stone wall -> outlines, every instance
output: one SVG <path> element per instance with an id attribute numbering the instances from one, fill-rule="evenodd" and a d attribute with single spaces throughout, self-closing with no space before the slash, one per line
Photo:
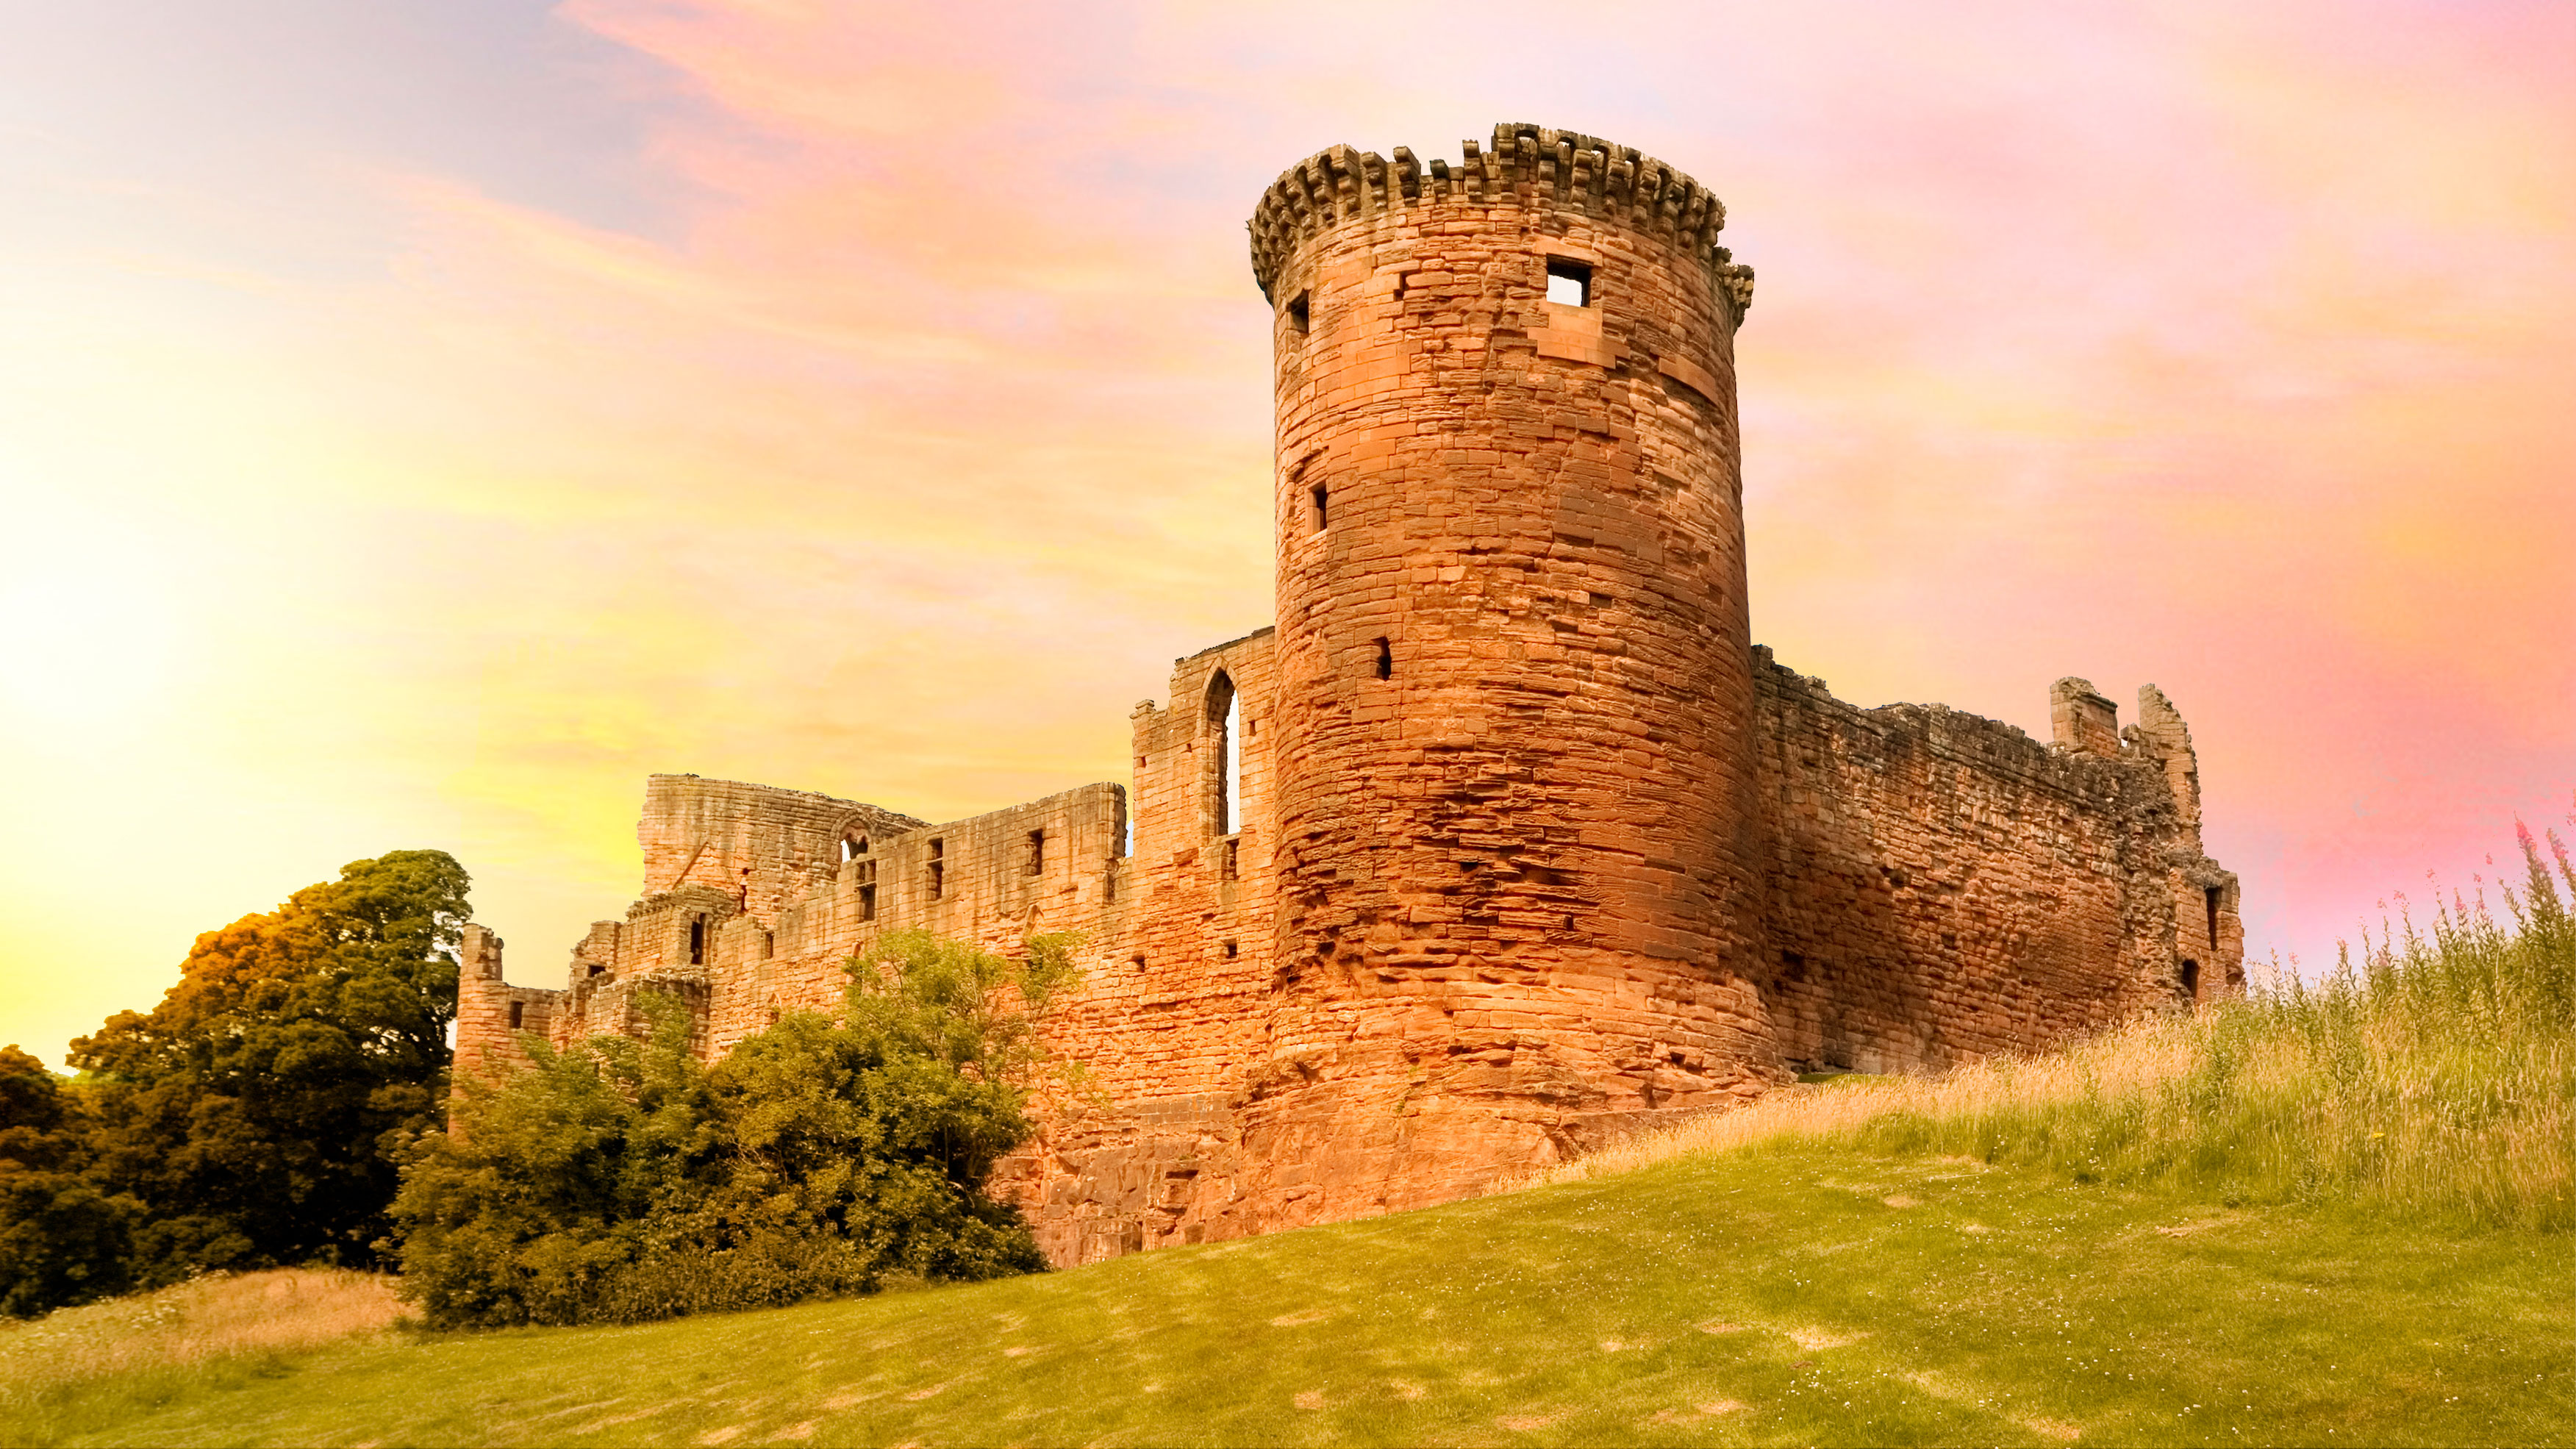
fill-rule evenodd
<path id="1" fill-rule="evenodd" d="M 766 918 L 828 877 L 843 855 L 843 841 L 871 840 L 920 828 L 924 822 L 873 806 L 803 791 L 703 779 L 694 775 L 652 775 L 637 833 L 644 854 L 646 895 L 660 894 L 686 883 L 701 884 L 747 899 Z"/>
<path id="2" fill-rule="evenodd" d="M 2185 733 L 2120 742 L 2109 703 L 2075 680 L 2089 707 L 2056 712 L 2064 743 L 2052 749 L 2009 726 L 1938 706 L 1900 705 L 1865 711 L 1837 699 L 1757 649 L 1763 793 L 1773 821 L 1768 914 L 1773 961 L 1763 986 L 1783 1065 L 1794 1070 L 1931 1070 L 1987 1055 L 2046 1047 L 2184 996 L 2182 960 L 2216 962 L 2206 993 L 2242 981 L 2233 877 L 2201 856 L 2196 814 L 2179 810 L 2172 781 L 2197 776 Z M 2219 943 L 2210 943 L 2205 890 L 2218 891 Z"/>

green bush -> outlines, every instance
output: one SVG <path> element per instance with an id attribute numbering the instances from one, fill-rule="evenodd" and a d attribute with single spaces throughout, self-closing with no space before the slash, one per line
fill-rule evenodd
<path id="1" fill-rule="evenodd" d="M 1073 972 L 1067 938 L 1034 936 L 1021 963 L 915 931 L 888 934 L 866 959 L 854 960 L 842 1014 L 791 1014 L 708 1067 L 692 1056 L 686 1008 L 647 993 L 648 1038 L 595 1037 L 560 1052 L 525 1038 L 533 1064 L 495 1083 L 470 1083 L 448 1133 L 422 1139 L 393 1208 L 406 1291 L 433 1327 L 630 1322 L 875 1290 L 889 1272 L 974 1280 L 1042 1267 L 1026 1225 L 983 1191 L 995 1161 L 1029 1135 L 1026 1096 L 1043 1058 L 1034 1029 L 1049 997 Z"/>

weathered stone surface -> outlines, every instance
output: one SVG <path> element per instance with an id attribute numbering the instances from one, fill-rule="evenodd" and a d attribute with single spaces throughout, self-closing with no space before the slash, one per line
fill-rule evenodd
<path id="1" fill-rule="evenodd" d="M 1255 277 L 1276 305 L 1278 625 L 1176 662 L 1167 701 L 1135 710 L 1132 778 L 938 826 L 826 795 L 655 775 L 640 823 L 645 897 L 577 944 L 564 992 L 506 986 L 496 937 L 470 934 L 458 1042 L 467 1071 L 513 1059 L 512 1026 L 553 1039 L 637 1028 L 639 990 L 687 1001 L 712 1056 L 791 1009 L 835 1003 L 848 959 L 886 929 L 917 925 L 1007 951 L 1036 930 L 1077 931 L 1084 978 L 1048 1028 L 1055 1052 L 1086 1064 L 1095 1091 L 1048 1100 L 1042 1133 L 997 1178 L 1059 1264 L 1439 1202 L 1655 1123 L 1748 1100 L 1801 1069 L 1914 1070 L 2049 1043 L 2243 981 L 2235 879 L 2201 854 L 2199 781 L 2187 727 L 2152 685 L 2125 737 L 2110 702 L 2072 678 L 2051 691 L 2054 744 L 1934 705 L 1858 710 L 1748 643 L 1732 348 L 1752 280 L 1714 241 L 1724 209 L 1698 184 L 1631 150 L 1534 127 L 1502 127 L 1460 167 L 1332 149 L 1283 174 L 1252 219 Z"/>

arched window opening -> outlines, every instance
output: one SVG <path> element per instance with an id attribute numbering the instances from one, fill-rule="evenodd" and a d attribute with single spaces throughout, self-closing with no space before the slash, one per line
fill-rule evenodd
<path id="1" fill-rule="evenodd" d="M 1213 836 L 1234 834 L 1240 820 L 1240 704 L 1238 694 L 1229 676 L 1220 670 L 1208 686 L 1206 718 L 1211 728 L 1212 746 L 1206 757 L 1210 788 L 1209 805 Z"/>

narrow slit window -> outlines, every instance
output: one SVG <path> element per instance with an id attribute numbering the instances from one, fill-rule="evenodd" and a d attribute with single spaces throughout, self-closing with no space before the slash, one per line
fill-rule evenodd
<path id="1" fill-rule="evenodd" d="M 1231 880 L 1238 879 L 1240 859 L 1239 853 L 1240 843 L 1239 839 L 1229 839 L 1225 841 L 1222 858 L 1221 873 L 1223 879 Z"/>
<path id="2" fill-rule="evenodd" d="M 1027 851 L 1025 873 L 1031 876 L 1043 875 L 1044 868 L 1044 848 L 1045 834 L 1043 829 L 1029 831 L 1027 835 Z"/>
<path id="3" fill-rule="evenodd" d="M 1547 260 L 1547 301 L 1577 307 L 1587 307 L 1591 304 L 1592 269 L 1589 264 L 1566 258 L 1552 257 Z"/>
<path id="4" fill-rule="evenodd" d="M 930 900 L 940 900 L 944 891 L 944 840 L 934 838 L 928 843 L 929 859 L 927 873 L 927 893 Z"/>
<path id="5" fill-rule="evenodd" d="M 1375 671 L 1376 677 L 1381 680 L 1391 679 L 1392 661 L 1390 639 L 1381 637 L 1374 641 L 1376 650 Z"/>
<path id="6" fill-rule="evenodd" d="M 2217 949 L 2219 937 L 2219 920 L 2223 891 L 2222 887 L 2206 887 L 2204 891 L 2207 918 L 2208 938 L 2213 950 Z"/>
<path id="7" fill-rule="evenodd" d="M 705 952 L 706 922 L 704 916 L 693 916 L 690 923 L 689 942 L 689 963 L 693 965 L 704 964 Z"/>
<path id="8" fill-rule="evenodd" d="M 1329 520 L 1327 488 L 1322 485 L 1314 485 L 1310 491 L 1312 511 L 1311 518 L 1313 532 L 1320 533 L 1327 529 Z"/>
<path id="9" fill-rule="evenodd" d="M 1300 292 L 1288 302 L 1285 312 L 1290 330 L 1295 334 L 1303 336 L 1309 332 L 1311 319 L 1310 293 Z"/>
<path id="10" fill-rule="evenodd" d="M 513 1030 L 523 1029 L 524 1024 L 524 1010 L 526 1005 L 522 1002 L 514 1001 L 510 1004 L 509 1021 L 509 1027 Z"/>

